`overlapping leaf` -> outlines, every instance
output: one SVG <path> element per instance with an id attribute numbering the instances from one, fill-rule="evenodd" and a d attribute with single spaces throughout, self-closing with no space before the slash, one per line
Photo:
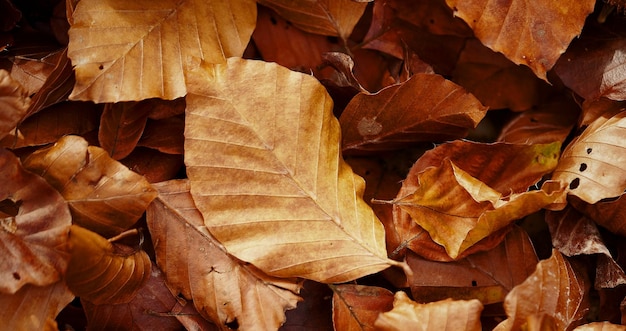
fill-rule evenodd
<path id="1" fill-rule="evenodd" d="M 156 192 L 143 177 L 131 171 L 123 165 L 109 157 L 103 149 L 93 146 L 87 146 L 87 141 L 77 136 L 65 136 L 52 146 L 38 151 L 29 156 L 24 162 L 26 168 L 41 175 L 54 187 L 58 190 L 69 203 L 74 223 L 95 231 L 105 236 L 113 236 L 132 226 L 144 212 L 148 205 L 156 196 Z"/>
<path id="2" fill-rule="evenodd" d="M 31 101 L 26 90 L 16 81 L 14 80 L 6 70 L 0 70 L 0 139 L 6 136 L 10 131 L 16 127 L 20 120 L 22 120 L 26 113 Z"/>
<path id="3" fill-rule="evenodd" d="M 393 306 L 393 293 L 386 289 L 378 287 L 358 285 L 345 284 L 343 285 L 330 286 L 333 290 L 333 324 L 335 330 L 358 331 L 370 331 L 375 330 L 374 324 L 379 314 L 391 310 Z"/>
<path id="4" fill-rule="evenodd" d="M 147 220 L 155 245 L 158 263 L 163 269 L 170 288 L 191 300 L 201 314 L 212 321 L 222 330 L 228 330 L 228 324 L 235 321 L 243 329 L 275 330 L 285 321 L 284 310 L 295 308 L 300 299 L 297 294 L 301 286 L 301 281 L 294 279 L 281 279 L 266 275 L 253 266 L 236 259 L 227 253 L 223 246 L 207 232 L 201 215 L 195 206 L 189 190 L 189 181 L 168 181 L 156 185 L 159 191 L 159 197 L 150 206 L 147 213 Z"/>
<path id="5" fill-rule="evenodd" d="M 170 100 L 186 94 L 185 73 L 197 63 L 197 58 L 213 63 L 223 62 L 226 57 L 242 55 L 254 28 L 256 16 L 256 3 L 250 0 L 217 1 L 189 0 L 128 1 L 112 0 L 86 0 L 78 3 L 73 15 L 69 36 L 68 54 L 75 68 L 76 82 L 71 98 L 77 100 L 90 100 L 96 102 L 136 101 L 156 97 Z"/>
<path id="6" fill-rule="evenodd" d="M 112 159 L 119 160 L 129 155 L 136 146 L 142 134 L 147 122 L 149 113 L 152 107 L 150 100 L 137 102 L 132 102 L 109 104 L 105 105 L 100 122 L 100 127 L 98 131 L 98 140 L 102 148 L 107 151 Z"/>
<path id="7" fill-rule="evenodd" d="M 202 213 L 209 231 L 237 258 L 250 262 L 270 275 L 285 277 L 301 277 L 324 282 L 344 282 L 382 270 L 396 263 L 386 258 L 383 227 L 370 208 L 362 199 L 364 183 L 340 157 L 340 131 L 338 122 L 331 114 L 332 101 L 322 86 L 312 77 L 291 71 L 274 64 L 231 58 L 226 64 L 196 72 L 196 82 L 187 98 L 188 107 L 185 126 L 185 162 L 194 200 Z"/>
<path id="8" fill-rule="evenodd" d="M 521 0 L 516 0 L 505 2 L 482 0 L 461 1 L 457 0 L 445 0 L 449 7 L 453 9 L 455 16 L 461 17 L 473 30 L 475 34 L 481 42 L 495 51 L 500 52 L 516 64 L 524 64 L 531 68 L 539 78 L 547 80 L 546 73 L 554 66 L 560 55 L 564 53 L 573 38 L 580 34 L 586 18 L 594 10 L 595 0 L 587 0 L 574 3 L 565 0 L 553 1 L 546 0 L 529 2 Z"/>

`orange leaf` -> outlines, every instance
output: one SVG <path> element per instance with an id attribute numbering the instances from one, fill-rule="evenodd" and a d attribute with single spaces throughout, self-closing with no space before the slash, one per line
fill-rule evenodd
<path id="1" fill-rule="evenodd" d="M 384 331 L 404 330 L 425 331 L 482 331 L 480 319 L 480 315 L 483 309 L 483 305 L 478 300 L 458 301 L 454 301 L 450 299 L 426 304 L 420 304 L 410 300 L 404 292 L 396 292 L 393 305 L 394 307 L 391 311 L 380 314 L 375 323 L 376 329 Z"/>
<path id="2" fill-rule="evenodd" d="M 131 1 L 109 0 L 85 0 L 78 3 L 73 15 L 69 36 L 68 54 L 75 68 L 76 84 L 70 98 L 76 100 L 89 100 L 99 103 L 105 102 L 134 101 L 157 97 L 165 99 L 174 99 L 186 94 L 185 79 L 186 71 L 196 65 L 196 58 L 212 63 L 223 62 L 225 58 L 242 55 L 254 28 L 256 16 L 256 5 L 254 1 L 248 0 L 217 1 L 213 0 L 153 0 Z"/>
<path id="3" fill-rule="evenodd" d="M 374 330 L 374 323 L 379 314 L 391 310 L 393 306 L 393 293 L 386 289 L 378 287 L 358 285 L 345 284 L 343 285 L 331 285 L 333 292 L 333 324 L 335 330 L 356 331 L 370 331 Z"/>
<path id="4" fill-rule="evenodd" d="M 67 251 L 68 234 L 71 223 L 71 217 L 67 205 L 63 199 L 45 180 L 23 169 L 18 160 L 12 153 L 2 148 L 0 152 L 0 176 L 3 180 L 0 190 L 0 265 L 0 292 L 13 294 L 26 284 L 32 284 L 40 286 L 50 285 L 60 280 L 65 272 L 69 258 Z"/>
<path id="5" fill-rule="evenodd" d="M 155 246 L 157 261 L 164 271 L 170 288 L 188 298 L 193 300 L 195 306 L 202 315 L 225 330 L 235 321 L 244 330 L 258 329 L 275 330 L 285 321 L 285 310 L 294 308 L 300 299 L 297 294 L 301 286 L 300 281 L 296 279 L 282 279 L 266 275 L 251 265 L 244 263 L 229 255 L 221 244 L 207 231 L 200 213 L 195 206 L 189 190 L 189 182 L 179 180 L 156 184 L 160 196 L 150 205 L 147 214 L 147 221 Z"/>
<path id="6" fill-rule="evenodd" d="M 185 163 L 193 197 L 211 233 L 237 258 L 252 263 L 269 275 L 281 277 L 300 277 L 323 282 L 346 282 L 399 264 L 386 258 L 383 227 L 371 209 L 362 199 L 364 183 L 341 158 L 339 123 L 331 114 L 332 100 L 322 85 L 311 76 L 290 71 L 275 64 L 232 58 L 225 64 L 196 72 L 196 82 L 187 98 L 187 112 L 185 124 Z"/>
<path id="7" fill-rule="evenodd" d="M 552 68 L 562 53 L 564 53 L 572 39 L 580 34 L 586 18 L 594 10 L 595 0 L 580 1 L 573 3 L 567 0 L 529 2 L 522 0 L 513 0 L 505 2 L 495 2 L 487 0 L 472 0 L 468 1 L 452 0 L 445 0 L 449 7 L 453 9 L 454 15 L 460 17 L 473 29 L 476 36 L 481 42 L 495 51 L 502 53 L 513 62 L 517 64 L 523 64 L 531 68 L 538 77 L 547 81 L 546 72 Z"/>
<path id="8" fill-rule="evenodd" d="M 522 283 L 514 288 L 507 296 L 504 305 L 508 318 L 497 326 L 493 331 L 520 330 L 530 315 L 545 313 L 554 318 L 558 330 L 566 330 L 585 316 L 587 311 L 586 304 L 583 298 L 585 289 L 582 281 L 564 257 L 557 250 L 553 250 L 551 257 L 538 263 L 535 272 Z"/>
<path id="9" fill-rule="evenodd" d="M 66 282 L 71 291 L 76 295 L 95 304 L 113 304 L 130 302 L 141 287 L 150 277 L 151 263 L 148 255 L 142 250 L 129 253 L 128 248 L 124 249 L 111 243 L 98 234 L 72 224 L 70 236 L 70 247 L 71 257 L 66 276 Z"/>
<path id="10" fill-rule="evenodd" d="M 461 87 L 435 74 L 416 74 L 404 83 L 388 87 L 373 95 L 361 93 L 353 97 L 339 119 L 342 127 L 343 151 L 358 150 L 373 151 L 401 148 L 419 141 L 436 141 L 453 139 L 465 136 L 470 129 L 475 127 L 484 116 L 487 110 L 476 98 Z"/>
<path id="11" fill-rule="evenodd" d="M 37 151 L 24 160 L 25 167 L 31 171 L 39 174 L 58 190 L 69 203 L 74 223 L 93 230 L 104 236 L 113 236 L 131 227 L 145 211 L 148 205 L 156 197 L 156 192 L 143 177 L 131 171 L 120 163 L 110 158 L 106 151 L 98 147 L 88 145 L 83 138 L 75 136 L 64 136 L 53 146 Z"/>
<path id="12" fill-rule="evenodd" d="M 6 70 L 0 70 L 0 139 L 3 138 L 13 130 L 26 114 L 31 101 L 26 90 L 16 81 L 12 78 Z"/>

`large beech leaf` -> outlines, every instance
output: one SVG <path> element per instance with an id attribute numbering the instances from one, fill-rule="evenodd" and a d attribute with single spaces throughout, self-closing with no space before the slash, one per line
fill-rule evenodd
<path id="1" fill-rule="evenodd" d="M 586 18 L 594 10 L 595 0 L 584 0 L 573 3 L 567 0 L 543 0 L 530 2 L 523 0 L 493 1 L 486 0 L 446 0 L 447 5 L 453 8 L 455 16 L 461 17 L 473 30 L 478 39 L 484 44 L 495 51 L 502 53 L 513 62 L 517 64 L 523 64 L 531 68 L 538 77 L 547 81 L 546 72 L 552 68 L 562 53 L 564 53 L 573 38 L 580 34 Z"/>
<path id="2" fill-rule="evenodd" d="M 134 250 L 114 245 L 99 235 L 76 225 L 72 225 L 70 235 L 70 248 L 71 258 L 68 266 L 65 280 L 70 290 L 76 295 L 94 304 L 113 304 L 126 303 L 133 299 L 137 292 L 150 277 L 151 263 L 148 255 L 142 250 Z"/>
<path id="3" fill-rule="evenodd" d="M 342 285 L 331 285 L 333 292 L 333 324 L 335 330 L 358 331 L 369 331 L 374 330 L 374 324 L 379 314 L 393 309 L 393 293 L 386 289 L 378 287 L 347 284 Z"/>
<path id="4" fill-rule="evenodd" d="M 560 195 L 558 191 L 548 191 L 538 190 L 505 196 L 470 175 L 446 158 L 440 167 L 430 167 L 418 175 L 419 183 L 416 191 L 404 197 L 400 197 L 393 202 L 410 215 L 415 222 L 428 231 L 433 240 L 446 248 L 448 255 L 454 259 L 477 242 L 503 228 L 516 220 L 539 210 L 555 201 Z"/>
<path id="5" fill-rule="evenodd" d="M 609 118 L 600 117 L 587 127 L 584 132 L 568 145 L 563 152 L 558 165 L 554 171 L 552 179 L 570 184 L 568 194 L 574 195 L 586 202 L 593 204 L 603 199 L 620 196 L 626 188 L 626 171 L 623 166 L 626 162 L 626 112 L 622 111 Z"/>
<path id="6" fill-rule="evenodd" d="M 185 124 L 185 162 L 194 200 L 210 232 L 237 258 L 252 263 L 269 275 L 284 277 L 301 277 L 323 282 L 346 282 L 381 270 L 398 263 L 386 258 L 383 226 L 362 198 L 364 183 L 340 157 L 340 129 L 337 120 L 331 115 L 332 100 L 320 83 L 311 76 L 290 71 L 275 64 L 232 58 L 226 63 L 196 72 L 194 83 L 187 98 L 187 112 Z"/>
<path id="7" fill-rule="evenodd" d="M 393 309 L 388 312 L 380 314 L 375 324 L 377 330 L 388 331 L 412 330 L 419 331 L 482 331 L 480 317 L 483 307 L 479 300 L 453 300 L 449 299 L 425 304 L 420 304 L 410 300 L 404 292 L 398 291 L 394 297 Z"/>
<path id="8" fill-rule="evenodd" d="M 24 164 L 27 169 L 39 174 L 61 193 L 68 202 L 73 216 L 73 222 L 105 236 L 113 236 L 132 226 L 145 211 L 148 205 L 156 196 L 156 192 L 143 177 L 131 171 L 120 163 L 110 158 L 102 148 L 87 145 L 87 141 L 77 136 L 65 136 L 52 146 L 35 152 L 25 159 Z"/>
<path id="9" fill-rule="evenodd" d="M 68 55 L 75 67 L 76 84 L 70 98 L 77 100 L 90 100 L 96 102 L 136 101 L 155 97 L 172 99 L 186 95 L 185 74 L 199 58 L 211 63 L 223 62 L 226 57 L 241 56 L 247 45 L 255 25 L 256 15 L 256 3 L 251 0 L 218 1 L 214 0 L 147 0 L 135 1 L 113 0 L 87 0 L 78 2 L 72 18 L 73 22 L 69 32 Z"/>
<path id="10" fill-rule="evenodd" d="M 67 204 L 59 194 L 43 179 L 23 169 L 18 159 L 10 152 L 2 148 L 0 152 L 0 177 L 3 181 L 0 190 L 0 293 L 14 293 L 27 284 L 42 286 L 52 284 L 60 280 L 65 272 L 69 258 L 68 251 L 68 235 L 71 222 L 71 217 Z"/>
<path id="11" fill-rule="evenodd" d="M 361 17 L 365 9 L 367 4 L 362 2 L 349 0 L 259 0 L 257 1 L 263 5 L 273 9 L 286 19 L 302 30 L 313 33 L 332 36 L 338 36 L 345 40 L 349 37 L 354 27 Z"/>
<path id="12" fill-rule="evenodd" d="M 538 263 L 535 272 L 522 283 L 514 288 L 507 296 L 504 305 L 508 318 L 497 326 L 494 330 L 498 331 L 509 330 L 519 330 L 526 322 L 528 317 L 538 314 L 547 314 L 553 318 L 557 330 L 565 330 L 584 317 L 587 311 L 584 295 L 585 288 L 582 279 L 576 274 L 567 260 L 557 250 L 553 250 L 551 257 Z"/>
<path id="13" fill-rule="evenodd" d="M 0 72 L 0 139 L 1 139 L 10 133 L 25 116 L 31 101 L 26 90 L 15 80 L 10 75 L 7 71 L 2 69 Z"/>
<path id="14" fill-rule="evenodd" d="M 193 300 L 194 305 L 203 316 L 212 321 L 222 330 L 229 330 L 228 324 L 235 322 L 243 329 L 276 330 L 285 320 L 284 310 L 295 308 L 300 299 L 297 294 L 301 286 L 299 279 L 282 279 L 266 275 L 253 266 L 245 263 L 229 255 L 221 244 L 207 231 L 200 213 L 195 206 L 189 190 L 189 182 L 180 180 L 160 183 L 155 185 L 159 191 L 159 196 L 150 206 L 147 212 L 147 221 L 155 246 L 157 262 L 163 270 L 170 288 L 188 298 Z"/>
<path id="15" fill-rule="evenodd" d="M 476 98 L 461 87 L 435 74 L 416 74 L 402 84 L 388 87 L 373 95 L 361 93 L 354 97 L 343 112 L 340 118 L 342 128 L 343 146 L 344 151 L 355 150 L 388 150 L 392 148 L 401 148 L 419 141 L 433 141 L 453 139 L 464 137 L 470 129 L 474 128 L 484 116 L 487 110 Z"/>

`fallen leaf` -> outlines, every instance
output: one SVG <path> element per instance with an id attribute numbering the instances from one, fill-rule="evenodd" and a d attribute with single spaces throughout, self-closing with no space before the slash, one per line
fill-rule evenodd
<path id="1" fill-rule="evenodd" d="M 578 123 L 578 127 L 584 127 L 588 126 L 601 117 L 603 117 L 605 120 L 620 112 L 626 108 L 626 101 L 618 101 L 612 100 L 605 98 L 600 98 L 595 100 L 585 100 L 582 104 L 582 113 L 579 119 Z"/>
<path id="2" fill-rule="evenodd" d="M 504 305 L 508 318 L 497 326 L 493 331 L 514 330 L 520 330 L 531 315 L 544 313 L 553 317 L 558 330 L 566 330 L 577 324 L 585 315 L 588 309 L 584 296 L 585 288 L 582 280 L 575 272 L 567 260 L 557 250 L 553 250 L 551 257 L 538 263 L 535 272 L 522 283 L 514 288 L 507 296 Z"/>
<path id="3" fill-rule="evenodd" d="M 40 90 L 47 78 L 55 68 L 56 64 L 59 60 L 61 56 L 65 56 L 64 51 L 56 51 L 48 54 L 44 53 L 42 57 L 38 56 L 28 57 L 18 57 L 12 60 L 13 66 L 11 70 L 11 77 L 20 83 L 26 90 L 28 95 L 32 95 L 36 93 Z"/>
<path id="4" fill-rule="evenodd" d="M 180 175 L 182 169 L 184 169 L 184 165 L 183 156 L 179 154 L 167 154 L 150 148 L 138 147 L 127 157 L 119 161 L 122 163 L 134 172 L 142 176 L 150 183 L 156 183 L 176 178 Z"/>
<path id="5" fill-rule="evenodd" d="M 140 102 L 125 102 L 105 104 L 100 121 L 100 127 L 98 131 L 98 139 L 101 147 L 115 160 L 119 160 L 129 155 L 136 146 L 141 137 L 147 122 L 149 113 L 152 108 L 152 104 L 151 100 L 144 100 Z"/>
<path id="6" fill-rule="evenodd" d="M 626 330 L 626 326 L 622 325 L 613 324 L 609 322 L 603 321 L 605 322 L 592 322 L 587 324 L 581 325 L 575 328 L 574 331 L 622 331 Z"/>
<path id="7" fill-rule="evenodd" d="M 64 275 L 69 258 L 68 251 L 68 235 L 71 222 L 71 217 L 66 203 L 60 195 L 42 178 L 24 170 L 16 156 L 2 147 L 0 151 L 0 178 L 4 178 L 0 188 L 0 241 L 1 245 L 0 292 L 6 294 L 14 294 L 26 284 L 41 286 L 49 285 L 59 281 Z"/>
<path id="8" fill-rule="evenodd" d="M 212 63 L 222 62 L 228 57 L 242 55 L 254 28 L 256 17 L 256 3 L 250 0 L 216 1 L 188 0 L 131 1 L 109 0 L 85 0 L 79 2 L 74 11 L 69 36 L 68 55 L 72 62 L 76 77 L 76 84 L 69 98 L 75 100 L 89 100 L 99 103 L 105 102 L 136 101 L 151 98 L 173 99 L 186 95 L 185 73 L 196 65 L 196 58 Z"/>
<path id="9" fill-rule="evenodd" d="M 342 144 L 344 152 L 354 151 L 373 151 L 397 149 L 422 141 L 439 141 L 464 137 L 470 129 L 475 128 L 488 110 L 476 98 L 457 85 L 436 74 L 416 74 L 404 83 L 388 87 L 375 94 L 360 93 L 353 98 L 341 115 L 340 120 L 343 140 Z"/>
<path id="10" fill-rule="evenodd" d="M 572 39 L 580 34 L 586 18 L 594 10 L 595 0 L 589 0 L 572 3 L 566 0 L 552 1 L 536 1 L 531 3 L 521 0 L 515 0 L 504 3 L 485 0 L 460 1 L 456 0 L 445 0 L 449 7 L 453 9 L 454 15 L 463 19 L 472 29 L 479 40 L 494 51 L 502 53 L 513 62 L 517 64 L 523 64 L 531 68 L 538 77 L 547 81 L 546 72 L 552 68 L 562 53 L 566 50 Z"/>
<path id="11" fill-rule="evenodd" d="M 384 229 L 369 206 L 362 199 L 364 181 L 353 173 L 341 157 L 339 123 L 331 114 L 332 100 L 320 83 L 310 76 L 290 71 L 275 64 L 232 58 L 226 63 L 195 73 L 196 82 L 187 98 L 187 113 L 185 121 L 185 162 L 194 200 L 210 232 L 236 257 L 253 264 L 269 275 L 280 277 L 300 277 L 322 282 L 346 282 L 399 264 L 387 258 L 384 240 Z"/>
<path id="12" fill-rule="evenodd" d="M 300 294 L 303 299 L 295 309 L 286 311 L 287 321 L 277 330 L 282 331 L 320 330 L 333 330 L 332 317 L 332 291 L 327 284 L 306 280 L 303 284 Z"/>
<path id="13" fill-rule="evenodd" d="M 0 70 L 0 109 L 2 110 L 0 113 L 0 139 L 3 138 L 13 130 L 26 114 L 26 113 L 31 101 L 26 91 L 18 82 L 14 80 L 6 70 Z"/>
<path id="14" fill-rule="evenodd" d="M 591 219 L 596 223 L 612 232 L 621 236 L 626 236 L 626 211 L 625 207 L 626 199 L 623 194 L 620 197 L 614 200 L 596 202 L 595 204 L 590 204 L 585 202 L 580 199 L 573 197 L 569 199 L 572 206 Z"/>
<path id="15" fill-rule="evenodd" d="M 87 301 L 96 304 L 112 304 L 127 303 L 131 301 L 146 281 L 150 278 L 151 264 L 149 257 L 144 250 L 133 251 L 114 245 L 99 235 L 76 225 L 72 225 L 70 235 L 70 248 L 71 258 L 69 262 L 65 279 L 68 287 L 76 295 Z"/>
<path id="16" fill-rule="evenodd" d="M 374 324 L 380 313 L 387 312 L 393 308 L 393 302 L 394 298 L 393 293 L 386 289 L 380 287 L 346 284 L 342 285 L 330 285 L 333 290 L 333 324 L 335 330 L 356 331 L 375 331 Z"/>
<path id="17" fill-rule="evenodd" d="M 110 158 L 106 151 L 98 147 L 92 146 L 87 146 L 87 141 L 77 136 L 65 136 L 52 146 L 38 151 L 32 154 L 24 160 L 24 167 L 42 176 L 54 187 L 59 191 L 68 202 L 73 216 L 73 222 L 107 237 L 116 235 L 129 228 L 141 217 L 148 205 L 156 197 L 156 192 L 143 177 L 131 171 L 120 163 Z"/>
<path id="18" fill-rule="evenodd" d="M 189 181 L 178 180 L 155 184 L 159 192 L 159 196 L 150 206 L 147 213 L 147 221 L 154 242 L 158 265 L 163 269 L 169 287 L 176 293 L 181 293 L 184 297 L 193 301 L 196 308 L 204 317 L 212 321 L 222 330 L 229 330 L 230 323 L 236 323 L 243 329 L 276 330 L 285 320 L 284 310 L 295 308 L 300 299 L 297 294 L 301 286 L 300 281 L 296 279 L 282 279 L 265 275 L 254 267 L 231 256 L 217 240 L 206 230 L 202 216 L 195 206 L 190 192 Z"/>
<path id="19" fill-rule="evenodd" d="M 376 329 L 386 331 L 402 330 L 429 331 L 477 331 L 482 330 L 480 319 L 480 315 L 483 309 L 483 305 L 477 300 L 460 300 L 456 301 L 449 299 L 431 303 L 421 304 L 415 302 L 409 299 L 405 293 L 400 291 L 395 293 L 393 305 L 394 308 L 389 312 L 381 313 L 375 323 Z"/>

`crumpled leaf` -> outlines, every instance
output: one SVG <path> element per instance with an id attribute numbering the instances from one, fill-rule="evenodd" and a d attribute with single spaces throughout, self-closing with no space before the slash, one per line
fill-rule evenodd
<path id="1" fill-rule="evenodd" d="M 55 331 L 59 330 L 55 318 L 63 308 L 69 304 L 75 297 L 69 290 L 63 281 L 59 281 L 45 286 L 26 285 L 14 294 L 0 294 L 0 305 L 3 309 L 0 310 L 0 319 L 2 322 L 2 329 L 7 330 L 34 330 Z"/>
<path id="2" fill-rule="evenodd" d="M 300 277 L 323 282 L 346 282 L 399 264 L 386 258 L 383 227 L 370 208 L 362 199 L 364 180 L 353 173 L 340 156 L 340 127 L 331 112 L 332 100 L 320 83 L 310 76 L 290 71 L 275 64 L 232 58 L 226 64 L 196 72 L 192 91 L 187 97 L 187 113 L 185 123 L 185 162 L 194 200 L 210 232 L 236 257 L 253 264 L 269 275 L 280 277 Z"/>
<path id="3" fill-rule="evenodd" d="M 488 110 L 474 96 L 468 93 L 461 87 L 435 74 L 416 74 L 402 84 L 387 87 L 375 94 L 360 93 L 352 99 L 340 117 L 343 141 L 343 151 L 357 150 L 374 151 L 402 148 L 420 141 L 439 141 L 464 137 L 470 129 L 475 128 Z"/>
<path id="4" fill-rule="evenodd" d="M 418 175 L 419 185 L 415 192 L 403 197 L 399 197 L 392 202 L 411 215 L 412 219 L 427 231 L 435 242 L 445 247 L 449 256 L 454 259 L 474 244 L 508 225 L 513 221 L 537 211 L 552 203 L 560 196 L 558 191 L 547 191 L 539 190 L 510 195 L 506 197 L 461 169 L 446 158 L 441 166 L 428 168 Z"/>
<path id="5" fill-rule="evenodd" d="M 90 100 L 97 103 L 127 101 L 135 101 L 157 97 L 165 99 L 173 99 L 186 95 L 185 73 L 197 64 L 197 58 L 212 63 L 219 63 L 232 56 L 242 56 L 255 26 L 256 14 L 256 2 L 249 0 L 217 1 L 213 0 L 154 0 L 131 1 L 109 0 L 85 0 L 78 3 L 73 14 L 69 36 L 68 55 L 75 68 L 76 84 L 70 98 L 74 100 Z"/>
<path id="6" fill-rule="evenodd" d="M 626 112 L 623 111 L 609 118 L 600 117 L 585 129 L 583 133 L 571 142 L 563 152 L 551 179 L 569 184 L 568 194 L 573 195 L 591 204 L 595 203 L 603 199 L 620 196 L 626 188 L 626 172 L 623 167 L 626 162 L 626 155 L 624 151 L 626 147 Z"/>
<path id="7" fill-rule="evenodd" d="M 122 159 L 130 154 L 136 146 L 141 137 L 147 122 L 149 113 L 153 106 L 152 100 L 145 100 L 140 102 L 126 102 L 122 103 L 106 104 L 102 113 L 98 135 L 98 141 L 103 149 L 106 150 L 113 159 L 118 160 Z"/>
<path id="8" fill-rule="evenodd" d="M 584 297 L 584 285 L 582 280 L 575 272 L 567 260 L 557 250 L 553 250 L 551 257 L 538 263 L 535 272 L 522 283 L 514 288 L 507 296 L 504 305 L 508 318 L 497 326 L 493 331 L 514 330 L 520 330 L 526 322 L 528 317 L 535 314 L 545 313 L 553 317 L 558 330 L 566 330 L 584 317 L 588 309 Z"/>
<path id="9" fill-rule="evenodd" d="M 2 148 L 0 152 L 0 176 L 3 180 L 0 190 L 0 257 L 1 264 L 0 273 L 0 292 L 11 294 L 15 293 L 26 284 L 32 284 L 40 286 L 50 285 L 60 280 L 64 275 L 69 258 L 68 251 L 68 235 L 71 222 L 71 216 L 66 203 L 63 199 L 45 180 L 23 169 L 18 159 L 10 152 Z"/>
<path id="10" fill-rule="evenodd" d="M 77 136 L 65 136 L 52 146 L 38 151 L 32 154 L 24 160 L 24 167 L 40 175 L 59 191 L 68 202 L 73 216 L 73 222 L 107 237 L 116 235 L 129 228 L 141 217 L 148 205 L 156 196 L 156 192 L 143 177 L 131 171 L 120 163 L 110 158 L 107 153 L 101 148 L 93 146 L 87 146 L 87 142 L 82 138 Z"/>
<path id="11" fill-rule="evenodd" d="M 420 304 L 410 300 L 404 292 L 398 291 L 394 297 L 393 309 L 388 312 L 380 314 L 375 324 L 377 330 L 388 331 L 414 330 L 415 331 L 478 331 L 482 330 L 480 319 L 480 315 L 483 309 L 483 305 L 477 300 L 461 300 L 455 301 L 450 299 L 424 304 Z"/>
<path id="12" fill-rule="evenodd" d="M 26 114 L 31 101 L 26 90 L 16 81 L 14 80 L 6 70 L 0 69 L 0 139 L 4 138 L 12 130 L 13 130 Z"/>
<path id="13" fill-rule="evenodd" d="M 126 303 L 132 300 L 144 283 L 150 278 L 151 270 L 151 264 L 149 256 L 142 250 L 133 251 L 129 249 L 114 245 L 99 235 L 76 225 L 72 225 L 70 235 L 70 248 L 71 258 L 68 266 L 65 280 L 69 288 L 75 295 L 95 304 L 113 304 Z"/>
<path id="14" fill-rule="evenodd" d="M 394 297 L 393 293 L 386 289 L 380 287 L 348 284 L 342 285 L 331 285 L 333 292 L 333 324 L 335 330 L 356 331 L 375 331 L 374 324 L 380 313 L 386 312 L 392 309 Z"/>
<path id="15" fill-rule="evenodd" d="M 178 180 L 155 184 L 159 191 L 159 196 L 149 207 L 147 214 L 147 221 L 155 246 L 157 262 L 163 270 L 170 288 L 176 293 L 180 293 L 186 298 L 192 300 L 198 311 L 206 318 L 211 320 L 222 330 L 230 330 L 228 324 L 235 322 L 243 329 L 276 330 L 285 320 L 284 310 L 295 308 L 300 299 L 297 294 L 301 287 L 301 281 L 294 279 L 282 279 L 266 275 L 251 265 L 245 263 L 229 255 L 223 246 L 207 231 L 200 213 L 195 206 L 190 193 L 189 181 Z"/>
<path id="16" fill-rule="evenodd" d="M 573 38 L 579 35 L 585 22 L 586 17 L 594 10 L 595 0 L 584 0 L 573 3 L 566 0 L 551 1 L 547 0 L 528 2 L 523 0 L 514 0 L 506 2 L 498 2 L 486 0 L 472 0 L 468 1 L 452 0 L 445 0 L 449 7 L 453 9 L 454 15 L 463 19 L 472 29 L 477 37 L 484 44 L 495 51 L 502 53 L 513 62 L 517 64 L 523 64 L 531 68 L 539 78 L 547 81 L 546 72 L 552 68 L 562 53 L 564 53 Z"/>
<path id="17" fill-rule="evenodd" d="M 366 8 L 367 3 L 361 3 L 351 0 L 258 0 L 259 3 L 273 9 L 286 19 L 302 30 L 312 33 L 331 36 L 338 36 L 345 40 L 347 39 Z"/>

